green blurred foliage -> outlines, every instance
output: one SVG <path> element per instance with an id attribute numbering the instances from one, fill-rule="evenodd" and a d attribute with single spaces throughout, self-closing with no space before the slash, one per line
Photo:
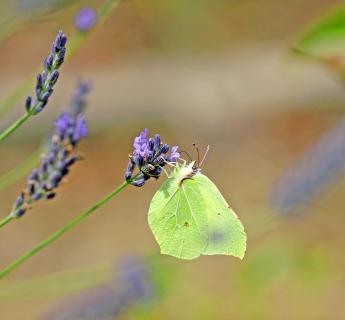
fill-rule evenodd
<path id="1" fill-rule="evenodd" d="M 308 28 L 298 40 L 295 44 L 294 47 L 297 51 L 319 57 L 331 57 L 345 54 L 345 5 L 341 4 L 332 9 L 329 13 L 322 17 Z"/>
<path id="2" fill-rule="evenodd" d="M 248 255 L 244 265 L 240 271 L 237 280 L 236 290 L 241 319 L 274 319 L 274 311 L 276 307 L 272 308 L 271 301 L 277 299 L 277 303 L 286 300 L 286 304 L 291 304 L 296 308 L 301 308 L 297 313 L 302 315 L 307 307 L 308 316 L 316 316 L 319 311 L 316 306 L 314 310 L 310 310 L 308 306 L 312 300 L 318 301 L 341 277 L 341 268 L 336 263 L 336 258 L 329 250 L 329 248 L 320 246 L 308 248 L 305 248 L 285 242 L 280 243 L 276 239 L 275 243 L 266 243 Z"/>

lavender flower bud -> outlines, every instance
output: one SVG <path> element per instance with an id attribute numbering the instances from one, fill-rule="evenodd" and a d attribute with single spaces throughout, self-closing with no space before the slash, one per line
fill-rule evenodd
<path id="1" fill-rule="evenodd" d="M 157 152 L 160 148 L 161 142 L 160 135 L 158 134 L 156 134 L 154 138 L 154 148 Z"/>
<path id="2" fill-rule="evenodd" d="M 59 31 L 54 41 L 52 49 L 52 53 L 56 53 L 62 50 L 65 46 L 67 41 L 67 37 L 64 35 L 62 31 Z"/>
<path id="3" fill-rule="evenodd" d="M 57 193 L 52 192 L 48 192 L 45 196 L 46 199 L 49 200 L 54 198 L 56 194 Z"/>
<path id="4" fill-rule="evenodd" d="M 74 130 L 72 137 L 71 143 L 75 145 L 76 144 L 78 143 L 80 139 L 86 136 L 87 136 L 88 132 L 85 119 L 83 115 L 78 115 L 75 125 Z"/>
<path id="5" fill-rule="evenodd" d="M 35 182 L 30 181 L 28 182 L 28 186 L 27 190 L 30 196 L 31 195 L 32 195 L 36 193 L 36 189 Z"/>
<path id="6" fill-rule="evenodd" d="M 45 70 L 49 70 L 49 72 L 52 68 L 54 59 L 54 55 L 52 54 L 50 54 L 44 61 L 44 68 Z"/>
<path id="7" fill-rule="evenodd" d="M 48 79 L 50 87 L 51 86 L 55 85 L 55 84 L 57 81 L 59 76 L 59 72 L 56 70 L 55 70 L 49 75 Z"/>
<path id="8" fill-rule="evenodd" d="M 31 107 L 32 98 L 29 96 L 27 96 L 25 102 L 25 108 L 28 113 L 30 111 Z"/>
<path id="9" fill-rule="evenodd" d="M 163 167 L 158 167 L 160 166 L 156 167 L 152 170 L 150 172 L 150 176 L 157 178 L 159 177 L 163 169 L 161 168 Z"/>
<path id="10" fill-rule="evenodd" d="M 75 156 L 71 156 L 73 157 L 68 158 L 65 163 L 65 166 L 68 167 L 69 167 L 75 163 L 79 158 L 80 157 Z"/>
<path id="11" fill-rule="evenodd" d="M 152 161 L 153 165 L 158 166 L 156 165 L 161 165 L 163 164 L 165 160 L 164 155 L 161 155 L 159 156 Z"/>
<path id="12" fill-rule="evenodd" d="M 21 206 L 24 202 L 24 196 L 22 192 L 16 199 L 15 202 L 14 207 L 17 208 Z"/>
<path id="13" fill-rule="evenodd" d="M 169 145 L 165 144 L 161 147 L 160 152 L 160 153 L 164 155 L 168 152 L 169 148 Z"/>
<path id="14" fill-rule="evenodd" d="M 19 218 L 25 214 L 26 210 L 25 208 L 19 208 L 13 212 L 12 211 L 12 215 L 11 213 L 12 217 L 17 218 Z"/>
<path id="15" fill-rule="evenodd" d="M 125 172 L 125 178 L 127 182 L 132 176 L 133 172 L 135 168 L 135 162 L 132 161 L 134 160 L 130 160 L 128 164 L 127 169 Z"/>
<path id="16" fill-rule="evenodd" d="M 38 180 L 39 176 L 39 172 L 38 169 L 33 169 L 31 173 L 30 173 L 28 177 L 28 181 L 34 180 L 32 181 Z"/>
<path id="17" fill-rule="evenodd" d="M 142 187 L 145 183 L 145 177 L 143 173 L 142 173 L 134 180 L 136 181 L 131 182 L 132 185 L 138 187 Z"/>
<path id="18" fill-rule="evenodd" d="M 42 194 L 38 193 L 35 193 L 31 195 L 31 199 L 35 201 L 36 201 L 42 198 Z"/>
<path id="19" fill-rule="evenodd" d="M 142 167 L 144 163 L 144 159 L 143 157 L 138 155 L 138 156 L 135 157 L 135 161 L 136 165 L 140 168 Z"/>
<path id="20" fill-rule="evenodd" d="M 38 100 L 45 103 L 47 102 L 50 96 L 50 93 L 49 92 L 44 92 L 40 97 L 39 95 Z"/>
<path id="21" fill-rule="evenodd" d="M 178 151 L 178 146 L 173 146 L 171 149 L 170 155 L 168 156 L 166 160 L 169 162 L 176 162 L 179 157 L 180 159 L 180 153 Z"/>
<path id="22" fill-rule="evenodd" d="M 155 143 L 153 139 L 151 138 L 150 137 L 148 144 L 148 150 L 153 152 L 154 150 Z"/>

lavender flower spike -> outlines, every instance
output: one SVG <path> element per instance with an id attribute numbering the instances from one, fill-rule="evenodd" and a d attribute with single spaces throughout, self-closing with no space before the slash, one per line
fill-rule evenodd
<path id="1" fill-rule="evenodd" d="M 14 218 L 18 218 L 25 214 L 32 203 L 43 198 L 48 199 L 55 198 L 56 190 L 64 178 L 69 173 L 71 166 L 81 158 L 73 153 L 80 140 L 87 135 L 86 121 L 82 113 L 76 113 L 73 105 L 67 109 L 70 112 L 63 112 L 55 122 L 55 129 L 46 153 L 41 159 L 39 168 L 33 170 L 28 176 L 26 189 L 18 196 L 12 208 L 11 215 Z M 85 103 L 83 94 L 80 94 L 80 86 L 78 89 L 80 99 Z M 74 103 L 81 104 L 75 98 Z"/>
<path id="2" fill-rule="evenodd" d="M 156 134 L 154 138 L 147 139 L 148 129 L 146 128 L 134 139 L 133 146 L 134 150 L 129 156 L 129 162 L 125 174 L 126 181 L 132 180 L 133 173 L 136 167 L 138 168 L 139 172 L 134 181 L 131 182 L 132 185 L 139 187 L 143 186 L 147 180 L 151 177 L 158 179 L 162 171 L 167 162 L 175 162 L 181 156 L 177 151 L 178 147 L 174 145 L 169 156 L 167 154 L 169 150 L 169 145 L 161 143 L 160 135 Z"/>
<path id="3" fill-rule="evenodd" d="M 36 115 L 42 111 L 48 102 L 49 97 L 53 94 L 53 88 L 59 78 L 59 74 L 58 70 L 64 61 L 66 51 L 66 47 L 67 37 L 60 30 L 55 39 L 51 50 L 51 54 L 45 59 L 43 65 L 44 69 L 43 72 L 37 75 L 36 88 L 36 96 L 33 100 L 29 95 L 26 99 L 25 103 L 25 107 L 28 113 L 32 115 Z"/>
<path id="4" fill-rule="evenodd" d="M 116 273 L 113 281 L 85 290 L 62 301 L 52 309 L 49 313 L 41 318 L 45 320 L 95 320 L 116 319 L 126 315 L 126 311 L 133 307 L 143 305 L 150 305 L 159 298 L 159 289 L 152 273 L 150 266 L 142 259 L 133 257 L 122 262 L 116 269 Z"/>

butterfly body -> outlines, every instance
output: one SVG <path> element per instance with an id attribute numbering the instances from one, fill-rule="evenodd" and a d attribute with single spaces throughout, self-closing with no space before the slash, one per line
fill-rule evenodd
<path id="1" fill-rule="evenodd" d="M 150 227 L 156 240 L 160 246 L 162 253 L 183 259 L 193 259 L 203 255 L 212 255 L 217 254 L 232 255 L 242 259 L 246 248 L 246 236 L 242 224 L 212 181 L 201 173 L 200 169 L 193 162 L 188 165 L 178 165 L 171 176 L 156 193 L 151 203 L 148 218 Z"/>

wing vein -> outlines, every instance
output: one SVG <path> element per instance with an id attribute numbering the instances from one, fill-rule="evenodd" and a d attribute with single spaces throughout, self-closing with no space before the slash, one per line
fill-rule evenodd
<path id="1" fill-rule="evenodd" d="M 191 216 L 194 221 L 196 225 L 201 238 L 202 240 L 203 236 L 202 234 L 199 226 L 196 219 L 195 218 L 194 213 L 192 209 L 191 205 L 185 191 L 185 189 L 182 183 L 182 189 L 186 200 L 191 214 Z"/>

